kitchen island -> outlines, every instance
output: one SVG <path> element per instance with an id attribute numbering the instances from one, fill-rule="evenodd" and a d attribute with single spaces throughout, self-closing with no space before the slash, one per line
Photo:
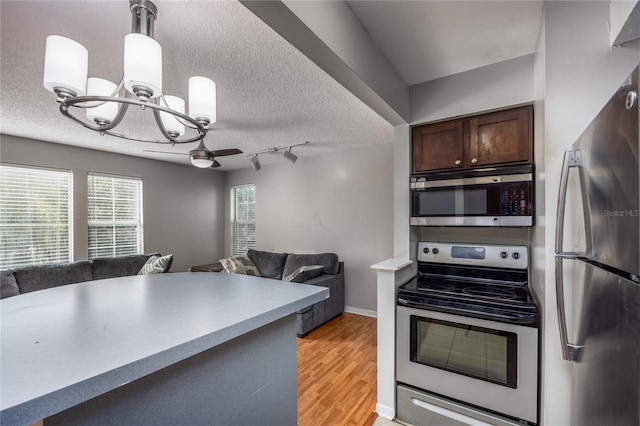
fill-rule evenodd
<path id="1" fill-rule="evenodd" d="M 1 353 L 0 364 L 0 424 L 20 425 L 43 419 L 46 424 L 168 424 L 254 424 L 295 425 L 297 421 L 296 333 L 295 312 L 329 297 L 326 288 L 234 274 L 204 273 L 172 273 L 156 275 L 123 277 L 62 286 L 0 300 Z"/>

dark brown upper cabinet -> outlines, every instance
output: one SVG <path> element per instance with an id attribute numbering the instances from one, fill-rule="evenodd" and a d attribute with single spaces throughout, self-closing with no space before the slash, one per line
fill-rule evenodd
<path id="1" fill-rule="evenodd" d="M 441 123 L 432 124 L 413 128 L 412 140 L 413 162 L 413 172 L 418 173 L 426 171 L 455 168 L 462 168 L 463 151 L 462 120 L 454 120 Z"/>
<path id="2" fill-rule="evenodd" d="M 421 173 L 435 171 L 471 169 L 479 167 L 502 165 L 529 164 L 533 162 L 533 106 L 517 108 L 415 127 L 412 134 L 413 173 Z"/>

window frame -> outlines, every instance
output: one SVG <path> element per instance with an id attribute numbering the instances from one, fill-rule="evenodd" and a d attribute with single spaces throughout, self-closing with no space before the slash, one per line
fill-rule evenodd
<path id="1" fill-rule="evenodd" d="M 237 246 L 235 233 L 234 231 L 237 225 L 253 225 L 253 244 L 246 244 L 246 248 L 247 250 L 255 248 L 256 230 L 255 226 L 256 206 L 256 184 L 244 184 L 240 185 L 232 186 L 229 191 L 230 195 L 230 252 L 231 256 L 242 255 L 246 254 L 246 249 L 244 252 L 236 250 Z M 245 188 L 253 188 L 253 202 L 244 204 L 248 206 L 253 203 L 253 219 L 237 219 L 237 210 L 238 204 L 236 201 L 238 191 Z"/>
<path id="2" fill-rule="evenodd" d="M 67 194 L 66 217 L 67 215 L 66 225 L 67 229 L 66 236 L 67 242 L 66 259 L 64 254 L 46 258 L 45 260 L 33 262 L 37 252 L 32 249 L 30 262 L 15 263 L 5 263 L 7 259 L 6 252 L 3 254 L 2 265 L 0 269 L 5 270 L 37 265 L 72 262 L 74 258 L 74 217 L 73 213 L 74 199 L 74 176 L 72 170 L 59 168 L 34 166 L 4 162 L 0 162 L 0 167 L 34 171 L 54 173 L 58 175 L 66 175 Z M 42 226 L 57 227 L 61 226 L 61 222 L 50 222 Z M 0 220 L 0 228 L 8 228 L 13 225 Z M 33 222 L 30 222 L 26 227 L 32 228 Z M 41 179 L 45 182 L 49 182 L 50 178 L 46 179 Z M 59 251 L 63 246 L 59 246 L 55 249 Z"/>
<path id="3" fill-rule="evenodd" d="M 136 249 L 134 254 L 144 254 L 144 220 L 143 203 L 144 191 L 143 180 L 141 177 L 120 175 L 87 171 L 87 192 L 86 196 L 87 216 L 87 257 L 89 260 L 101 257 L 105 257 L 104 253 L 97 255 L 91 255 L 92 250 L 101 250 L 92 246 L 90 241 L 91 227 L 113 227 L 114 234 L 118 226 L 136 226 Z M 92 177 L 112 179 L 112 184 L 117 180 L 135 181 L 137 184 L 137 202 L 138 220 L 118 220 L 114 218 L 110 221 L 90 219 L 91 209 L 91 203 L 90 199 L 91 187 L 90 180 Z M 107 256 L 120 256 L 124 254 L 117 254 L 116 235 L 114 235 L 111 253 Z M 116 201 L 112 195 L 112 197 L 112 204 Z M 116 210 L 114 205 L 113 210 L 113 217 Z"/>

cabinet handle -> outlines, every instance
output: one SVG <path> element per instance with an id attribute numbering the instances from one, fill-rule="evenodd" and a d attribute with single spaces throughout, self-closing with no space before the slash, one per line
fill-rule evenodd
<path id="1" fill-rule="evenodd" d="M 471 161 L 472 164 L 475 164 L 479 161 L 475 158 L 473 158 Z"/>
<path id="2" fill-rule="evenodd" d="M 461 164 L 461 160 L 457 160 L 453 163 L 457 166 Z"/>

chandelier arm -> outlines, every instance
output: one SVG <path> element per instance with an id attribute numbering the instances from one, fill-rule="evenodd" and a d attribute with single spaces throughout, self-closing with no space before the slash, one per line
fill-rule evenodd
<path id="1" fill-rule="evenodd" d="M 134 141 L 165 144 L 186 143 L 196 142 L 203 139 L 209 130 L 197 121 L 186 115 L 152 102 L 143 102 L 137 99 L 117 97 L 95 96 L 78 96 L 66 99 L 60 104 L 60 110 L 62 114 L 91 130 Z M 187 121 L 192 124 L 198 134 L 193 137 L 186 139 L 169 138 L 165 141 L 157 140 L 149 140 L 130 137 L 111 131 L 114 126 L 110 125 L 106 127 L 94 126 L 74 116 L 70 111 L 70 107 L 83 108 L 87 108 L 83 104 L 87 102 L 114 102 L 126 105 L 134 105 L 151 108 L 155 111 L 165 112 Z"/>

